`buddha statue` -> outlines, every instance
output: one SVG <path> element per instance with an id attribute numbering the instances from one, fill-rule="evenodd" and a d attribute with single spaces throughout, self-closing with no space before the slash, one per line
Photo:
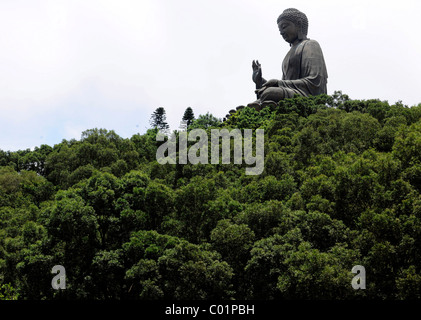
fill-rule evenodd
<path id="1" fill-rule="evenodd" d="M 296 94 L 304 96 L 326 94 L 327 92 L 327 81 L 328 75 L 322 51 L 318 42 L 307 38 L 308 26 L 308 20 L 305 14 L 296 9 L 291 8 L 286 10 L 278 17 L 277 22 L 280 33 L 284 40 L 290 44 L 290 49 L 283 61 L 282 66 L 283 75 L 281 80 L 273 79 L 267 81 L 262 76 L 262 70 L 261 65 L 257 60 L 252 62 L 252 67 L 253 71 L 252 76 L 253 81 L 256 85 L 256 90 L 257 100 L 247 105 L 258 110 L 267 105 L 274 104 L 285 98 L 292 98 Z"/>

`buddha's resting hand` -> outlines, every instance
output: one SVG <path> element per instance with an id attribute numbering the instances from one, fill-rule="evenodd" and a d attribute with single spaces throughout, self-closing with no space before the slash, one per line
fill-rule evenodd
<path id="1" fill-rule="evenodd" d="M 258 98 L 260 98 L 261 94 L 267 89 L 267 87 L 263 87 L 259 89 L 254 90 L 256 91 L 255 92 Z"/>
<path id="2" fill-rule="evenodd" d="M 279 80 L 273 79 L 271 79 L 264 83 L 264 87 L 278 87 L 279 85 Z"/>
<path id="3" fill-rule="evenodd" d="M 279 87 L 279 81 L 275 79 L 271 79 L 271 80 L 264 82 L 264 83 L 261 87 L 256 89 L 255 92 L 258 98 L 260 98 L 260 97 L 265 90 L 271 87 Z"/>
<path id="4" fill-rule="evenodd" d="M 253 59 L 252 66 L 253 71 L 252 78 L 253 82 L 256 84 L 257 88 L 260 88 L 262 85 L 263 81 L 262 77 L 262 73 L 261 64 L 257 61 L 259 60 L 254 61 Z"/>

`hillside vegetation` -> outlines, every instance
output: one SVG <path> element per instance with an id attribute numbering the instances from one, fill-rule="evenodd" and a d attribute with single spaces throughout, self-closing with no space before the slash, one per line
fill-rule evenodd
<path id="1" fill-rule="evenodd" d="M 55 146 L 43 145 L 33 150 L 0 151 L 0 299 L 421 299 L 421 104 L 410 108 L 398 103 L 393 105 L 377 100 L 352 100 L 337 91 L 333 96 L 298 97 L 281 101 L 277 107 L 267 107 L 259 112 L 249 108 L 242 109 L 225 122 L 217 124 L 218 128 L 265 129 L 265 169 L 261 175 L 245 175 L 246 164 L 188 164 L 160 165 L 156 160 L 157 141 L 155 128 L 125 139 L 113 131 L 94 129 L 83 132 L 80 140 L 63 141 Z M 57 264 L 66 268 L 66 290 L 53 290 L 51 270 Z M 354 290 L 351 285 L 355 264 L 366 268 L 366 289 Z M 206 123 L 195 121 L 189 127 L 211 129 Z"/>

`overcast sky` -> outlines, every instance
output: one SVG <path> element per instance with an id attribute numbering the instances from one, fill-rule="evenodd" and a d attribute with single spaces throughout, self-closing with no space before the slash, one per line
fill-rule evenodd
<path id="1" fill-rule="evenodd" d="M 309 20 L 309 38 L 317 40 L 322 48 L 329 73 L 328 95 L 339 89 L 354 99 L 366 99 L 379 98 L 392 104 L 400 100 L 409 107 L 421 103 L 421 1 L 402 0 L 398 1 L 277 0 L 0 0 L 0 149 L 13 151 L 47 144 L 52 146 L 66 139 L 79 139 L 83 130 L 94 128 L 106 128 L 127 139 L 136 133 L 146 133 L 152 112 L 159 107 L 164 107 L 172 130 L 177 129 L 186 108 L 191 106 L 196 116 L 209 112 L 222 119 L 229 110 L 255 100 L 254 87 L 251 77 L 253 59 L 259 59 L 265 79 L 281 79 L 281 63 L 290 46 L 279 35 L 276 19 L 285 8 L 294 7 L 306 13 Z"/>

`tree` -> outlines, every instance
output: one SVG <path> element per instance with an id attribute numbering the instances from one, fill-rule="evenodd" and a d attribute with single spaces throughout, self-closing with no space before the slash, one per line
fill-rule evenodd
<path id="1" fill-rule="evenodd" d="M 199 115 L 199 117 L 193 121 L 190 128 L 193 129 L 199 128 L 206 129 L 212 127 L 217 127 L 223 122 L 208 112 L 206 115 Z"/>
<path id="2" fill-rule="evenodd" d="M 160 234 L 155 231 L 140 230 L 132 234 L 129 242 L 123 244 L 123 261 L 127 261 L 127 269 L 125 279 L 130 289 L 128 293 L 131 297 L 139 297 L 145 299 L 179 299 L 183 300 L 220 299 L 231 299 L 231 281 L 233 274 L 232 268 L 226 262 L 221 260 L 220 254 L 212 250 L 209 245 L 203 246 L 193 244 L 179 238 Z"/>
<path id="3" fill-rule="evenodd" d="M 185 111 L 182 120 L 186 122 L 187 128 L 192 124 L 194 119 L 195 119 L 193 111 L 191 107 L 188 107 Z"/>
<path id="4" fill-rule="evenodd" d="M 211 232 L 208 227 L 208 223 L 212 223 L 213 217 L 208 215 L 208 206 L 210 201 L 215 200 L 216 194 L 215 182 L 210 179 L 201 179 L 195 176 L 187 186 L 182 187 L 178 190 L 175 202 L 177 217 L 182 223 L 184 225 L 182 237 L 192 242 L 200 242 L 200 240 L 205 238 L 209 235 L 205 231 Z"/>
<path id="5" fill-rule="evenodd" d="M 164 108 L 162 107 L 160 107 L 156 109 L 152 115 L 150 121 L 152 128 L 156 128 L 161 130 L 165 130 L 169 129 L 169 126 L 167 122 L 166 121 L 166 113 Z"/>
<path id="6" fill-rule="evenodd" d="M 17 300 L 19 296 L 18 292 L 17 294 L 15 287 L 14 289 L 10 284 L 4 284 L 0 285 L 0 300 Z"/>
<path id="7" fill-rule="evenodd" d="M 236 289 L 237 298 L 244 299 L 249 289 L 249 285 L 247 277 L 244 272 L 245 265 L 250 258 L 250 251 L 255 237 L 254 233 L 247 224 L 234 224 L 229 219 L 219 220 L 217 227 L 211 232 L 211 242 L 214 249 L 221 254 L 223 260 L 225 261 L 233 268 L 234 274 L 232 281 Z"/>

